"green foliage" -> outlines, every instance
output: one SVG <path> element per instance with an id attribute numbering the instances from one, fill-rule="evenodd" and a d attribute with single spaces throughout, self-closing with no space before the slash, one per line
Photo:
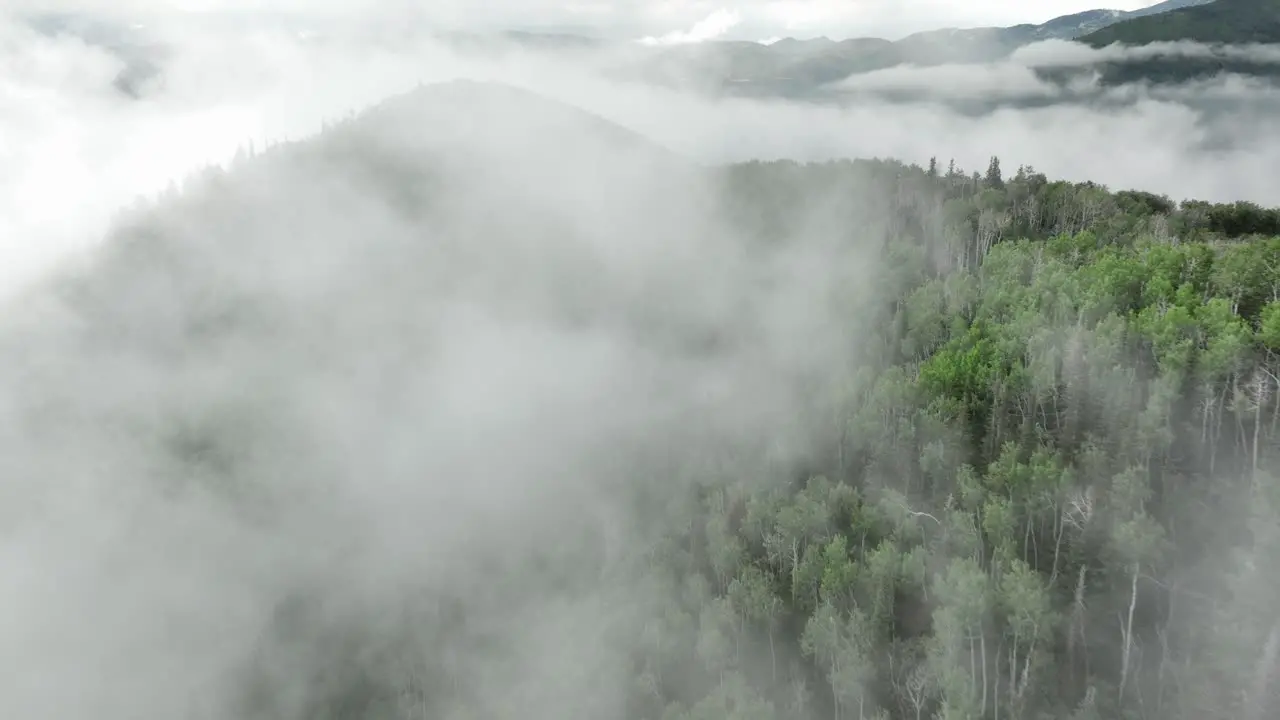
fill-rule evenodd
<path id="1" fill-rule="evenodd" d="M 1265 655 L 1280 571 L 1280 484 L 1275 481 L 1280 432 L 1280 244 L 1274 211 L 1245 204 L 1176 203 L 1147 193 L 1052 181 L 1028 167 L 1009 174 L 994 158 L 984 176 L 877 161 L 812 164 L 747 162 L 719 173 L 727 215 L 754 252 L 784 252 L 789 238 L 821 227 L 880 261 L 861 301 L 848 307 L 858 365 L 829 385 L 840 390 L 803 409 L 814 430 L 798 467 L 755 462 L 756 449 L 744 449 L 733 471 L 693 469 L 695 491 L 664 494 L 652 542 L 629 549 L 651 601 L 618 645 L 628 660 L 627 718 L 944 718 L 1237 717 Z M 253 438 L 208 419 L 179 421 L 166 437 L 176 462 L 201 472 L 230 472 Z M 432 708 L 485 692 L 432 666 Z M 401 691 L 358 681 L 348 694 L 369 706 Z M 848 202 L 820 206 L 813 200 L 834 186 Z M 479 630 L 464 648 L 479 653 L 488 648 Z"/>
<path id="2" fill-rule="evenodd" d="M 1233 477 L 1258 477 L 1252 466 L 1271 463 L 1280 425 L 1280 238 L 1253 235 L 1274 232 L 1272 211 L 1245 204 L 1176 203 L 1153 194 L 1050 181 L 1024 167 L 1008 178 L 993 160 L 985 176 L 896 168 L 897 182 L 915 182 L 942 229 L 935 243 L 950 260 L 931 271 L 922 244 L 891 244 L 880 288 L 890 298 L 869 364 L 846 401 L 842 450 L 825 475 L 780 494 L 748 496 L 736 546 L 719 534 L 732 531 L 714 511 L 705 523 L 710 577 L 734 572 L 725 592 L 745 626 L 767 641 L 771 707 L 811 717 L 820 705 L 849 716 L 967 718 L 1136 716 L 1143 703 L 1158 702 L 1167 718 L 1200 717 L 1193 709 L 1226 702 L 1221 687 L 1244 688 L 1248 664 L 1215 661 L 1227 646 L 1258 656 L 1261 644 L 1204 616 L 1170 617 L 1161 610 L 1180 599 L 1172 580 L 1187 556 L 1227 558 L 1232 550 L 1275 541 L 1280 532 L 1256 532 L 1253 539 L 1198 515 L 1249 507 Z M 713 631 L 700 645 L 709 667 L 727 666 L 730 656 Z M 1203 684 L 1159 669 L 1175 659 L 1217 681 Z M 803 659 L 810 671 L 790 672 L 776 660 L 790 653 Z M 1208 578 L 1196 593 L 1220 597 L 1224 585 Z M 1267 522 L 1280 521 L 1275 505 L 1253 503 Z M 714 615 L 703 618 L 713 628 L 732 628 Z M 1155 663 L 1149 656 L 1154 646 L 1171 655 Z M 886 668 L 871 658 L 896 657 Z"/>

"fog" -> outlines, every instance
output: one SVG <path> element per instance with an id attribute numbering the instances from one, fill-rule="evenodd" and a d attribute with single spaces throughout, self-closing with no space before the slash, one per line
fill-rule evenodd
<path id="1" fill-rule="evenodd" d="M 0 33 L 0 276 L 6 304 L 0 326 L 0 463 L 0 716 L 65 719 L 313 717 L 350 631 L 367 672 L 392 677 L 448 646 L 471 692 L 467 718 L 623 718 L 627 641 L 660 592 L 633 572 L 637 556 L 654 538 L 654 510 L 687 490 L 698 473 L 795 473 L 816 442 L 804 418 L 859 361 L 861 328 L 845 309 L 873 301 L 879 256 L 830 227 L 823 211 L 844 202 L 839 188 L 816 200 L 812 226 L 785 249 L 744 245 L 697 165 L 774 158 L 891 157 L 983 168 L 991 154 L 1054 176 L 1203 199 L 1280 202 L 1280 139 L 1264 122 L 1274 91 L 1231 79 L 1192 88 L 1120 88 L 1108 110 L 1078 103 L 965 115 L 936 100 L 825 105 L 758 99 L 719 99 L 604 78 L 616 56 L 459 52 L 417 37 L 384 46 L 339 39 L 314 43 L 274 29 L 241 34 L 158 24 L 153 31 L 171 50 L 160 76 L 135 99 L 112 85 L 124 64 L 109 51 L 4 25 Z M 1007 92 L 1009 84 L 1052 95 L 1027 69 L 1034 61 L 1073 62 L 1075 49 L 1049 46 L 992 66 L 889 70 L 850 81 L 864 88 L 926 88 L 979 99 Z M 414 636 L 417 613 L 447 617 L 451 601 L 467 604 L 468 625 L 455 636 Z M 1194 100 L 1248 95 L 1257 115 L 1206 116 Z M 342 122 L 391 96 L 456 79 L 500 81 L 511 90 L 458 82 Z M 743 449 L 761 465 L 702 468 L 708 448 Z M 548 100 L 579 108 L 637 134 L 616 136 Z M 1231 135 L 1236 147 L 1204 147 L 1214 133 Z M 304 142 L 331 124 L 331 146 Z"/>
<path id="2" fill-rule="evenodd" d="M 0 715 L 49 717 L 314 717 L 335 690 L 330 675 L 346 656 L 325 644 L 357 632 L 371 673 L 387 683 L 458 642 L 452 673 L 473 689 L 468 710 L 490 717 L 616 718 L 627 680 L 626 651 L 609 638 L 637 622 L 651 594 L 630 570 L 653 533 L 643 509 L 687 487 L 690 457 L 721 445 L 763 447 L 780 468 L 802 456 L 808 439 L 795 421 L 801 407 L 855 351 L 850 334 L 830 332 L 836 300 L 846 302 L 874 268 L 831 244 L 830 227 L 784 252 L 747 247 L 732 236 L 697 168 L 644 140 L 595 126 L 590 117 L 512 89 L 464 84 L 431 88 L 334 131 L 320 147 L 277 145 L 317 131 L 322 121 L 467 68 L 438 51 L 412 57 L 349 49 L 327 55 L 252 37 L 233 48 L 188 43 L 155 95 L 132 101 L 111 94 L 111 59 L 67 40 L 43 45 L 24 37 L 43 74 L 15 78 L 8 127 L 20 130 L 6 204 L 13 290 L 0 338 L 6 368 L 1 438 L 6 465 Z M 468 624 L 454 637 L 413 637 L 411 618 L 465 601 Z M 227 163 L 239 143 L 278 146 L 234 166 L 235 182 L 187 174 L 204 162 Z M 128 209 L 131 193 L 154 191 L 175 179 L 186 187 L 154 208 Z M 569 95 L 590 90 L 568 74 L 554 86 Z M 425 59 L 435 74 L 421 79 L 412 69 Z M 117 230 L 99 245 L 110 216 Z"/>
<path id="3" fill-rule="evenodd" d="M 726 39 L 755 39 L 777 36 L 899 36 L 943 26 L 978 26 L 1044 22 L 1054 17 L 1095 8 L 1088 0 L 1049 0 L 1027 7 L 991 0 L 969 3 L 962 7 L 938 0 L 864 0 L 855 4 L 833 0 L 750 0 L 729 5 L 705 0 L 620 0 L 566 3 L 555 0 L 440 0 L 427 4 L 393 0 L 274 0 L 267 6 L 251 0 L 118 0 L 107 5 L 95 0 L 10 0 L 5 7 L 17 11 L 111 14 L 132 21 L 182 13 L 205 20 L 217 15 L 252 17 L 255 24 L 269 17 L 347 25 L 374 17 L 431 24 L 438 27 L 490 29 L 517 26 L 590 28 L 591 32 L 622 39 L 686 32 L 709 18 L 731 13 L 737 20 L 724 29 Z M 1145 6 L 1143 0 L 1121 0 L 1110 5 L 1128 11 Z"/>
<path id="4" fill-rule="evenodd" d="M 1245 199 L 1273 203 L 1277 140 L 1258 120 L 1276 108 L 1276 90 L 1228 78 L 1187 89 L 1119 88 L 1109 93 L 1123 102 L 1102 112 L 1074 103 L 1027 109 L 1004 108 L 978 116 L 950 109 L 941 99 L 997 99 L 1018 93 L 1049 98 L 1059 91 L 1034 78 L 1032 67 L 1097 61 L 1115 52 L 1075 50 L 1067 43 L 1045 43 L 1018 51 L 1008 62 L 993 65 L 890 69 L 849 79 L 850 88 L 933 93 L 923 101 L 893 102 L 872 94 L 844 107 L 744 99 L 707 99 L 668 89 L 604 80 L 596 69 L 616 67 L 617 58 L 606 54 L 564 59 L 513 49 L 499 54 L 458 53 L 420 38 L 376 45 L 353 41 L 307 42 L 283 31 L 204 31 L 199 24 L 183 23 L 154 30 L 174 49 L 160 82 L 139 101 L 122 96 L 110 86 L 122 62 L 106 52 L 68 38 L 48 39 L 9 25 L 4 30 L 5 67 L 24 68 L 3 78 L 4 163 L 0 263 L 6 287 L 33 276 L 68 251 L 90 244 L 111 211 L 207 163 L 226 163 L 238 148 L 303 137 L 334 120 L 415 85 L 462 77 L 500 80 L 599 114 L 678 152 L 708 162 L 787 157 L 802 159 L 890 156 L 921 164 L 936 155 L 968 167 L 982 167 L 992 153 L 1015 165 L 1024 163 L 1053 176 L 1210 200 Z M 1222 102 L 1243 96 L 1248 104 L 1211 116 L 1192 105 L 1207 98 Z M 1206 136 L 1231 135 L 1235 147 L 1202 149 Z"/>

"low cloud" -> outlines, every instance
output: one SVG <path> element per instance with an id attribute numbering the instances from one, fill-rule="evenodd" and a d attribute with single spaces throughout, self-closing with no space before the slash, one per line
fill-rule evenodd
<path id="1" fill-rule="evenodd" d="M 1070 43 L 1044 43 L 1025 49 L 1004 64 L 890 69 L 849 79 L 848 86 L 880 92 L 897 88 L 925 94 L 906 103 L 870 96 L 842 108 L 772 100 L 706 99 L 646 85 L 605 79 L 600 71 L 618 65 L 610 50 L 574 56 L 571 61 L 512 47 L 499 54 L 461 54 L 422 38 L 378 45 L 339 37 L 305 43 L 290 31 L 211 32 L 194 25 L 150 29 L 174 50 L 141 101 L 123 96 L 110 85 L 122 62 L 110 53 L 64 37 L 50 38 L 6 26 L 6 66 L 30 70 L 6 76 L 0 101 L 5 172 L 0 250 L 5 282 L 11 288 L 71 252 L 93 245 L 107 216 L 140 194 L 152 194 L 205 163 L 227 163 L 239 148 L 302 137 L 385 96 L 424 83 L 467 77 L 505 81 L 592 111 L 701 161 L 720 162 L 762 157 L 792 157 L 809 160 L 850 156 L 893 156 L 916 162 L 953 156 L 964 167 L 982 167 L 992 153 L 1061 177 L 1149 189 L 1182 198 L 1276 200 L 1277 188 L 1269 169 L 1280 156 L 1280 142 L 1265 132 L 1277 92 L 1237 77 L 1163 89 L 1121 88 L 1109 91 L 1116 104 L 1101 111 L 1071 104 L 1030 109 L 1005 108 L 977 117 L 953 110 L 939 100 L 1001 98 L 1016 92 L 1049 97 L 1057 91 L 1037 82 L 1028 68 L 1068 60 L 1087 62 L 1114 50 L 1084 52 Z M 1198 106 L 1207 99 L 1244 101 L 1232 114 L 1207 114 Z M 1210 136 L 1230 139 L 1229 147 L 1201 148 Z M 1237 52 L 1264 58 L 1271 50 L 1252 48 Z"/>
<path id="2" fill-rule="evenodd" d="M 743 21 L 739 13 L 721 8 L 700 21 L 687 31 L 676 31 L 657 37 L 650 36 L 641 39 L 641 43 L 647 45 L 674 45 L 698 43 L 716 39 L 721 37 Z"/>
<path id="3" fill-rule="evenodd" d="M 1031 67 L 1013 63 L 992 63 L 988 64 L 961 64 L 926 67 L 906 65 L 854 75 L 834 85 L 839 89 L 854 91 L 901 91 L 921 94 L 927 97 L 939 99 L 969 98 L 986 99 L 998 99 L 1012 97 L 1060 95 L 1061 90 L 1038 77 Z"/>
<path id="4" fill-rule="evenodd" d="M 434 0 L 429 3 L 407 3 L 402 0 L 273 0 L 268 8 L 252 0 L 116 0 L 107 4 L 97 0 L 10 0 L 5 7 L 12 12 L 60 12 L 91 13 L 129 19 L 189 15 L 233 14 L 245 17 L 335 22 L 343 24 L 378 17 L 425 23 L 437 28 L 493 28 L 526 25 L 590 27 L 617 37 L 661 36 L 675 28 L 689 28 L 719 10 L 723 4 L 715 0 L 609 0 Z M 821 35 L 895 37 L 943 26 L 972 27 L 1037 22 L 1094 7 L 1086 0 L 1058 0 L 1020 7 L 992 0 L 961 5 L 940 0 L 864 0 L 854 3 L 837 0 L 751 0 L 734 4 L 731 11 L 741 17 L 741 29 L 758 38 L 774 34 L 812 37 Z M 1124 0 L 1111 4 L 1126 10 L 1144 6 L 1143 0 Z"/>
<path id="5" fill-rule="evenodd" d="M 0 716 L 42 718 L 235 717 L 239 693 L 257 681 L 277 691 L 276 717 L 308 717 L 349 630 L 379 639 L 368 662 L 421 660 L 400 646 L 439 648 L 477 688 L 475 709 L 488 717 L 613 718 L 628 671 L 617 637 L 661 591 L 635 582 L 624 551 L 648 537 L 636 505 L 665 503 L 686 487 L 689 455 L 725 444 L 782 466 L 805 455 L 808 434 L 794 420 L 859 353 L 858 308 L 878 273 L 870 252 L 823 222 L 829 209 L 849 206 L 843 187 L 813 199 L 813 225 L 780 250 L 743 247 L 702 176 L 648 145 L 634 156 L 595 141 L 554 107 L 452 84 L 400 115 L 388 110 L 330 133 L 331 146 L 280 147 L 402 91 L 459 78 L 500 81 L 597 114 L 696 162 L 887 155 L 921 163 L 935 155 L 974 170 L 994 154 L 1056 176 L 1201 198 L 1277 201 L 1280 140 L 1268 131 L 1267 91 L 1229 118 L 1205 113 L 1191 101 L 1202 94 L 1241 95 L 1240 79 L 1132 95 L 1108 109 L 1075 103 L 965 115 L 935 100 L 826 106 L 778 100 L 712 99 L 605 77 L 612 54 L 465 53 L 413 36 L 394 44 L 338 37 L 301 40 L 294 29 L 217 32 L 186 24 L 148 27 L 170 50 L 158 75 L 131 97 L 114 86 L 124 62 L 110 51 L 6 26 L 0 93 L 0 268 L 10 297 L 0 331 L 0 460 L 7 474 L 0 496 L 0 666 L 5 668 Z M 1012 63 L 974 79 L 969 68 L 906 69 L 869 76 L 868 87 L 964 85 L 975 98 L 1005 92 L 1004 79 L 1035 88 Z M 447 618 L 453 600 L 474 620 L 450 637 L 404 637 L 414 611 Z M 101 244 L 112 215 L 183 180 L 199 190 L 117 218 L 117 242 Z M 452 171 L 442 179 L 400 161 L 434 156 Z M 235 182 L 189 175 L 207 164 L 236 167 Z M 402 600 L 423 594 L 446 599 L 426 608 Z M 750 471 L 732 465 L 708 470 L 741 478 Z M 1233 143 L 1206 149 L 1214 132 Z"/>
<path id="6" fill-rule="evenodd" d="M 1280 64 L 1280 46 L 1260 44 L 1238 45 L 1216 45 L 1188 42 L 1160 42 L 1137 46 L 1115 44 L 1101 48 L 1093 48 L 1085 44 L 1061 40 L 1050 40 L 1032 44 L 1016 49 L 1009 61 L 1030 67 L 1044 67 L 1078 65 L 1090 65 L 1107 62 L 1121 62 L 1168 58 L 1189 58 L 1238 60 L 1261 64 Z"/>

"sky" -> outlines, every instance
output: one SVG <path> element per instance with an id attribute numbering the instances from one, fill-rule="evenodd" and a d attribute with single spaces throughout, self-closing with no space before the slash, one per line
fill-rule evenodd
<path id="1" fill-rule="evenodd" d="M 1003 0 L 958 3 L 947 0 L 749 0 L 741 3 L 716 0 L 497 0 L 278 0 L 269 4 L 273 13 L 335 18 L 366 17 L 373 13 L 416 16 L 427 22 L 458 28 L 521 25 L 564 27 L 622 36 L 661 36 L 673 33 L 687 33 L 709 20 L 729 38 L 752 39 L 782 36 L 811 37 L 879 36 L 893 38 L 914 32 L 951 26 L 979 26 L 1042 22 L 1054 17 L 1100 7 L 1089 0 L 1050 0 L 1032 3 Z M 260 13 L 263 3 L 246 0 L 114 0 L 108 9 L 102 0 L 11 0 L 7 5 L 14 9 L 107 11 L 128 14 L 223 11 Z M 1144 0 L 1115 0 L 1103 6 L 1129 11 L 1152 4 Z"/>

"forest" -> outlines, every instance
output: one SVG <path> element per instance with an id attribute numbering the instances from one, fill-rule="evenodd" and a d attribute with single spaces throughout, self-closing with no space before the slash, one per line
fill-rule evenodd
<path id="1" fill-rule="evenodd" d="M 1280 5 L 1273 0 L 1217 0 L 1209 3 L 1180 8 L 1129 20 L 1105 27 L 1079 38 L 1080 42 L 1095 48 L 1103 48 L 1117 43 L 1125 46 L 1138 47 L 1154 43 L 1193 42 L 1215 47 L 1265 45 L 1280 40 Z M 1098 64 L 1102 84 L 1115 86 L 1137 82 L 1160 84 L 1174 84 L 1231 73 L 1274 83 L 1278 66 L 1263 56 L 1171 55 L 1164 56 L 1135 57 L 1119 62 L 1106 62 Z"/>
<path id="2" fill-rule="evenodd" d="M 663 600 L 623 626 L 632 675 L 627 716 L 639 720 L 903 719 L 908 720 L 1266 718 L 1280 662 L 1280 477 L 1273 470 L 1280 451 L 1280 212 L 1248 203 L 1214 204 L 1050 179 L 1025 166 L 1006 177 L 995 157 L 984 173 L 879 160 L 814 163 L 752 162 L 718 169 L 728 214 L 754 243 L 781 243 L 817 215 L 844 234 L 874 210 L 886 225 L 861 232 L 891 239 L 880 249 L 890 271 L 879 280 L 856 371 L 812 405 L 819 450 L 802 470 L 773 467 L 763 449 L 739 447 L 700 462 L 686 493 L 640 498 L 660 527 L 651 544 L 634 549 L 627 572 Z M 461 668 L 485 643 L 466 619 L 477 607 L 457 596 L 436 609 L 423 664 L 402 686 L 389 687 L 337 650 L 309 718 L 460 717 L 487 688 Z M 835 186 L 850 200 L 836 207 L 812 207 L 806 199 Z"/>
<path id="3" fill-rule="evenodd" d="M 993 157 L 985 171 L 884 160 L 752 162 L 706 169 L 736 240 L 769 249 L 816 231 L 837 243 L 870 245 L 878 268 L 860 302 L 837 308 L 858 329 L 846 374 L 818 383 L 797 422 L 809 446 L 799 462 L 779 461 L 768 446 L 696 444 L 697 427 L 671 427 L 686 449 L 678 458 L 634 464 L 630 472 L 651 477 L 610 487 L 646 526 L 617 551 L 570 536 L 559 546 L 505 534 L 482 560 L 466 560 L 468 582 L 422 591 L 409 619 L 338 622 L 304 591 L 277 609 L 258 661 L 237 684 L 238 717 L 255 720 L 525 717 L 520 706 L 496 710 L 504 681 L 481 672 L 505 652 L 497 618 L 542 622 L 516 613 L 517 598 L 619 592 L 619 616 L 599 642 L 625 657 L 624 717 L 636 720 L 919 720 L 1262 719 L 1280 689 L 1280 316 L 1280 210 L 1247 203 L 1217 204 L 1051 179 L 1029 166 L 1008 171 Z M 379 254 L 412 246 L 364 229 L 366 206 L 338 220 L 313 220 L 280 199 L 320 173 L 320 157 L 342 158 L 345 177 L 375 178 L 407 213 L 445 212 L 419 203 L 418 193 L 439 194 L 443 179 L 418 176 L 394 145 L 357 151 L 353 131 L 366 118 L 329 129 L 318 141 L 245 159 L 124 218 L 99 274 L 59 290 L 82 308 L 91 332 L 76 346 L 106 354 L 105 368 L 148 351 L 170 364 L 229 353 L 211 340 L 237 326 L 250 328 L 233 346 L 266 355 L 313 342 L 281 341 L 276 322 L 320 330 L 346 311 L 353 333 L 423 303 L 422 284 L 458 285 L 460 280 Z M 128 421 L 164 429 L 165 462 L 241 503 L 257 524 L 301 490 L 258 488 L 292 466 L 309 482 L 333 470 L 289 445 L 251 466 L 273 433 L 271 422 L 235 420 L 236 402 L 272 415 L 283 403 L 236 394 L 188 421 Z M 318 238 L 340 224 L 376 260 L 378 282 L 406 294 L 361 306 L 360 283 L 324 294 L 295 279 L 296 313 L 265 289 L 228 297 L 216 252 L 294 268 L 337 267 L 317 244 L 310 264 L 258 240 L 251 230 Z M 332 383 L 365 358 L 363 334 L 307 358 Z M 317 184 L 303 208 L 332 206 L 342 187 Z M 139 312 L 163 293 L 173 310 L 145 328 Z M 733 339 L 694 333 L 675 339 L 710 352 Z M 560 699 L 580 717 L 600 717 L 597 704 Z M 301 691 L 286 670 L 300 658 L 310 667 Z M 509 260 L 500 277 L 515 284 L 530 277 Z M 203 393 L 174 405 L 180 418 L 191 417 Z M 360 482 L 371 483 L 380 465 L 364 458 Z M 270 163 L 290 164 L 297 176 L 268 175 Z M 599 311 L 599 299 L 576 306 L 577 317 Z M 388 423 L 367 444 L 399 431 Z M 480 257 L 470 244 L 448 252 Z M 218 205 L 242 195 L 253 205 Z M 275 381 L 301 372 L 283 365 Z"/>
<path id="4" fill-rule="evenodd" d="M 726 170 L 745 207 L 782 221 L 803 204 L 806 188 L 857 175 L 893 207 L 884 302 L 861 368 L 837 403 L 838 438 L 819 467 L 783 487 L 755 488 L 728 478 L 704 484 L 687 502 L 689 520 L 655 551 L 651 570 L 678 591 L 646 633 L 647 646 L 636 655 L 636 718 L 727 718 L 1257 718 L 1268 716 L 1280 663 L 1280 480 L 1272 469 L 1280 449 L 1280 212 L 1248 203 L 1212 204 L 1048 179 L 1025 167 L 1006 179 L 995 157 L 984 174 L 879 161 L 814 165 L 751 163 Z"/>

